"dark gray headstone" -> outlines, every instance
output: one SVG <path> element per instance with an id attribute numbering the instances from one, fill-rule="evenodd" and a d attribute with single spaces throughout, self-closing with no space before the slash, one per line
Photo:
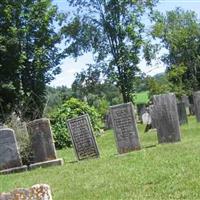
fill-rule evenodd
<path id="1" fill-rule="evenodd" d="M 144 104 L 138 104 L 137 107 L 137 111 L 138 117 L 140 122 L 142 122 L 142 115 L 145 113 L 146 109 L 146 105 Z"/>
<path id="2" fill-rule="evenodd" d="M 156 95 L 153 97 L 154 107 L 156 114 L 156 125 L 158 141 L 160 143 L 177 142 L 181 140 L 179 122 L 178 115 L 176 98 L 174 94 L 170 93 L 171 94 Z"/>
<path id="3" fill-rule="evenodd" d="M 196 91 L 198 92 L 194 92 L 193 95 L 194 108 L 194 112 L 196 116 L 197 121 L 200 122 L 200 91 Z"/>
<path id="4" fill-rule="evenodd" d="M 133 107 L 132 103 L 125 103 L 127 104 L 122 104 L 110 107 L 110 111 L 112 120 L 113 128 L 114 128 L 115 136 L 118 152 L 120 154 L 129 152 L 135 150 L 139 150 L 140 148 L 140 144 L 138 134 L 138 132 L 135 119 Z"/>
<path id="5" fill-rule="evenodd" d="M 187 106 L 189 109 L 189 105 L 190 107 L 189 97 L 186 95 L 185 95 L 181 97 L 181 102 L 184 102 L 186 108 Z"/>
<path id="6" fill-rule="evenodd" d="M 15 167 L 17 172 L 17 168 L 20 172 L 20 168 L 24 168 L 24 166 L 22 166 L 22 163 L 20 155 L 18 149 L 16 138 L 13 130 L 12 129 L 5 128 L 1 129 L 0 130 L 0 170 L 1 174 L 4 170 L 7 170 L 11 172 L 14 171 Z M 26 170 L 26 167 L 25 168 Z"/>
<path id="7" fill-rule="evenodd" d="M 180 125 L 188 123 L 187 115 L 186 110 L 185 103 L 184 102 L 180 102 L 178 103 L 177 104 L 177 108 L 178 112 L 179 120 Z"/>
<path id="8" fill-rule="evenodd" d="M 150 105 L 149 108 L 149 112 L 151 117 L 152 123 L 151 122 L 152 128 L 156 128 L 156 113 L 153 105 Z"/>
<path id="9" fill-rule="evenodd" d="M 109 111 L 107 114 L 106 112 L 105 119 L 105 129 L 108 130 L 113 128 L 112 123 L 112 121 L 111 116 Z"/>
<path id="10" fill-rule="evenodd" d="M 27 128 L 29 135 L 31 143 L 31 147 L 33 155 L 33 159 L 32 162 L 35 163 L 30 166 L 35 168 L 38 162 L 38 166 L 49 166 L 49 161 L 53 161 L 50 163 L 55 166 L 54 161 L 59 165 L 63 164 L 62 163 L 62 159 L 57 159 L 55 147 L 52 134 L 50 125 L 50 121 L 48 119 L 42 118 L 44 119 L 33 120 L 35 121 L 30 122 L 27 124 Z M 45 160 L 48 163 L 46 164 L 45 165 Z"/>
<path id="11" fill-rule="evenodd" d="M 94 157 L 99 157 L 99 152 L 95 139 L 93 132 L 92 127 L 89 116 L 86 114 L 73 119 L 67 120 L 67 123 L 68 127 L 72 140 L 76 155 L 79 161 L 80 160 L 81 160 Z"/>

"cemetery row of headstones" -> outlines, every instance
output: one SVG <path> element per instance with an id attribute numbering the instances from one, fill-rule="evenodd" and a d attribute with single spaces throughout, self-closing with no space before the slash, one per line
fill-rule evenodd
<path id="1" fill-rule="evenodd" d="M 150 112 L 152 117 L 152 124 L 157 130 L 158 143 L 177 142 L 181 140 L 178 112 L 186 114 L 183 108 L 184 106 L 181 104 L 177 106 L 176 98 L 174 94 L 170 93 L 171 94 L 157 95 L 153 96 L 153 104 L 150 108 Z M 141 149 L 133 106 L 132 103 L 127 103 L 110 107 L 110 118 L 114 131 L 117 148 L 119 154 Z M 51 131 L 49 119 L 40 119 L 29 123 L 27 125 L 28 132 L 30 137 L 33 154 L 33 163 L 28 167 L 31 169 L 42 166 L 62 165 L 63 161 L 62 159 L 57 159 L 56 152 Z M 67 121 L 67 125 L 69 130 L 76 155 L 79 161 L 91 157 L 99 158 L 99 151 L 95 139 L 89 116 L 87 114 Z M 14 172 L 26 170 L 28 168 L 22 165 L 22 163 L 19 152 L 15 135 L 13 130 L 5 128 L 0 128 L 0 169 L 1 173 Z M 200 107 L 200 93 L 197 93 L 194 97 L 195 107 Z M 186 119 L 180 119 L 183 121 Z"/>
<path id="2" fill-rule="evenodd" d="M 63 159 L 57 159 L 56 152 L 51 131 L 50 127 L 50 123 L 48 119 L 40 119 L 31 122 L 27 124 L 27 127 L 31 142 L 31 146 L 33 157 L 32 163 L 28 167 L 29 169 L 33 169 L 37 167 L 43 167 L 55 165 L 63 165 Z M 22 165 L 22 160 L 20 155 L 16 138 L 14 131 L 11 129 L 2 127 L 0 130 L 0 173 L 3 174 L 13 172 L 27 171 L 27 166 Z"/>

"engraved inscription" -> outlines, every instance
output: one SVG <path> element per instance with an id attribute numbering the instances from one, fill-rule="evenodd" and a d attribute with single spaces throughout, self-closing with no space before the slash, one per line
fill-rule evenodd
<path id="1" fill-rule="evenodd" d="M 118 149 L 118 152 L 121 153 L 125 153 L 133 150 L 140 149 L 139 139 L 138 137 L 136 125 L 134 117 L 132 105 L 131 103 L 126 103 L 128 104 L 124 104 L 116 106 L 112 106 L 110 109 L 112 119 L 114 127 L 115 132 L 115 136 Z"/>
<path id="2" fill-rule="evenodd" d="M 87 115 L 84 115 L 80 117 L 73 119 L 67 121 L 68 125 L 72 138 L 72 139 L 77 156 L 79 160 L 80 160 L 91 157 L 98 157 L 99 155 L 98 149 L 93 135 L 91 126 Z"/>

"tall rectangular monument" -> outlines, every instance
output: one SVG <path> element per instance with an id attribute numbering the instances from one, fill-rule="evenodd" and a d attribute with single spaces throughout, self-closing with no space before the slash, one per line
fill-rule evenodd
<path id="1" fill-rule="evenodd" d="M 87 114 L 85 115 L 79 116 L 79 117 L 68 120 L 67 121 L 68 128 L 71 136 L 73 145 L 75 150 L 76 155 L 79 161 L 80 160 L 81 160 L 94 157 L 98 158 L 99 156 L 99 152 L 95 139 L 93 132 L 92 127 L 89 116 Z"/>
<path id="2" fill-rule="evenodd" d="M 177 142 L 181 140 L 180 131 L 178 114 L 177 107 L 176 96 L 172 93 L 167 94 L 157 95 L 153 96 L 154 109 L 156 113 L 155 116 L 156 120 L 156 124 L 158 141 L 160 143 Z"/>
<path id="3" fill-rule="evenodd" d="M 135 119 L 133 106 L 132 103 L 124 103 L 126 104 L 122 104 L 110 107 L 110 111 L 112 120 L 113 128 L 114 128 L 115 136 L 118 152 L 120 154 L 126 153 L 131 151 L 138 150 L 141 148 L 140 145 L 139 137 L 138 136 L 138 132 Z"/>

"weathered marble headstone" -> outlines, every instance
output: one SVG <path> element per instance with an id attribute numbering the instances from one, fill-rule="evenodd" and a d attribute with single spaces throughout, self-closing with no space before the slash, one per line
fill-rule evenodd
<path id="1" fill-rule="evenodd" d="M 28 168 L 26 166 L 22 166 L 22 163 L 20 155 L 18 149 L 16 138 L 13 130 L 12 129 L 4 128 L 2 129 L 0 129 L 0 173 L 3 174 L 7 173 L 24 171 Z"/>
<path id="2" fill-rule="evenodd" d="M 181 102 L 184 102 L 185 103 L 185 107 L 189 107 L 190 106 L 189 97 L 187 95 L 183 95 L 181 98 Z"/>
<path id="3" fill-rule="evenodd" d="M 28 189 L 24 189 L 20 188 L 8 193 L 0 193 L 0 200 L 52 200 L 52 198 L 51 191 L 49 186 L 45 184 L 37 184 Z"/>
<path id="4" fill-rule="evenodd" d="M 155 118 L 156 116 L 156 125 L 158 141 L 160 143 L 177 142 L 181 140 L 180 131 L 178 114 L 177 107 L 176 96 L 172 93 L 168 93 L 170 94 L 156 95 L 153 97 L 154 107 L 156 113 Z"/>
<path id="5" fill-rule="evenodd" d="M 139 150 L 140 148 L 140 144 L 138 134 L 138 132 L 135 119 L 133 107 L 132 103 L 125 103 L 127 104 L 122 104 L 110 107 L 110 111 L 112 120 L 113 128 L 114 128 L 115 136 L 118 152 L 120 154 L 129 152 L 135 150 Z"/>
<path id="6" fill-rule="evenodd" d="M 68 128 L 72 139 L 72 141 L 76 155 L 79 161 L 80 160 L 81 160 L 94 157 L 98 158 L 99 156 L 99 152 L 95 139 L 93 132 L 92 127 L 89 116 L 87 114 L 85 115 L 79 116 L 79 117 L 68 120 L 67 121 Z"/>
<path id="7" fill-rule="evenodd" d="M 34 121 L 28 123 L 27 125 L 27 129 L 30 137 L 32 153 L 33 153 L 33 164 L 30 165 L 30 169 L 32 169 L 38 167 L 44 167 L 57 165 L 61 165 L 63 164 L 63 160 L 61 159 L 57 159 L 57 157 L 54 143 L 50 125 L 50 121 L 47 119 L 43 118 L 43 119 L 34 120 Z"/>
<path id="8" fill-rule="evenodd" d="M 111 116 L 109 111 L 107 114 L 106 112 L 105 119 L 105 129 L 108 130 L 113 128 L 112 123 L 112 121 Z"/>
<path id="9" fill-rule="evenodd" d="M 187 115 L 186 110 L 185 103 L 184 102 L 180 102 L 178 103 L 177 104 L 177 108 L 178 112 L 179 120 L 180 125 L 188 123 Z"/>
<path id="10" fill-rule="evenodd" d="M 196 117 L 197 121 L 200 122 L 200 91 L 196 91 L 198 92 L 194 92 L 193 95 L 194 109 L 194 110 Z"/>

